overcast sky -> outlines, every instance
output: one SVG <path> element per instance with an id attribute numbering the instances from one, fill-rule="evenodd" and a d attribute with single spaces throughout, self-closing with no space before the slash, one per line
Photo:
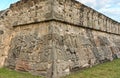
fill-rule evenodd
<path id="1" fill-rule="evenodd" d="M 98 11 L 106 15 L 115 20 L 120 22 L 120 0 L 76 0 L 88 6 L 93 8 Z M 2 10 L 7 8 L 11 5 L 10 4 L 18 1 L 20 0 L 0 0 L 0 10 Z"/>
<path id="2" fill-rule="evenodd" d="M 120 22 L 120 0 L 76 0 L 78 1 L 88 6 L 89 6 L 102 13 L 115 20 Z"/>

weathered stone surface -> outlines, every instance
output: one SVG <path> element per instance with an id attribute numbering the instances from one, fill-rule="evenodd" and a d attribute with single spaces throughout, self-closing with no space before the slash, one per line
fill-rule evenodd
<path id="1" fill-rule="evenodd" d="M 21 25 L 32 23 L 35 23 L 51 19 L 52 17 L 51 12 L 52 10 L 51 5 L 52 7 L 51 2 L 51 0 L 43 0 L 45 1 L 39 0 L 28 0 L 24 1 L 22 0 L 16 3 L 17 4 L 12 4 L 9 9 L 8 9 L 1 13 L 1 17 L 3 18 L 0 18 L 0 22 L 1 20 L 2 22 L 5 26 L 9 26 L 9 27 Z M 7 20 L 7 24 L 6 22 Z"/>
<path id="2" fill-rule="evenodd" d="M 54 13 L 54 19 L 67 22 L 70 23 L 80 26 L 91 28 L 97 30 L 108 32 L 118 34 L 117 30 L 118 22 L 114 21 L 111 19 L 100 13 L 99 13 L 92 9 L 74 0 L 55 0 L 54 3 L 54 5 L 52 5 L 56 8 L 53 9 Z"/>
<path id="3" fill-rule="evenodd" d="M 115 52 L 114 54 L 110 47 L 112 47 L 112 45 L 115 45 L 113 41 L 109 40 L 111 39 L 115 39 L 117 38 L 113 36 L 113 38 L 110 34 L 102 33 L 103 32 L 99 33 L 98 31 L 93 31 L 86 29 L 85 29 L 78 27 L 72 27 L 72 25 L 69 25 L 57 22 L 55 23 L 54 21 L 55 26 L 53 26 L 53 29 L 57 31 L 53 31 L 53 35 L 55 39 L 54 42 L 55 42 L 56 50 L 55 49 L 56 55 L 56 59 L 59 61 L 56 61 L 56 64 L 63 64 L 63 60 L 65 62 L 64 65 L 68 65 L 67 66 L 66 70 L 70 71 L 82 68 L 86 67 L 90 67 L 94 65 L 99 63 L 103 63 L 107 61 L 112 61 L 114 58 L 115 60 L 114 56 L 115 54 L 118 59 L 119 51 L 114 51 Z M 61 76 L 61 73 L 64 73 L 63 76 L 65 71 L 65 70 L 62 70 L 63 67 L 56 65 L 56 68 L 60 68 L 59 73 L 55 73 Z M 67 69 L 68 67 L 69 69 L 69 70 Z"/>
<path id="4" fill-rule="evenodd" d="M 47 76 L 48 73 L 53 71 L 51 71 L 52 57 L 52 45 L 51 47 L 52 43 L 49 41 L 51 40 L 51 36 L 49 28 L 50 27 L 50 23 L 44 23 L 42 24 L 35 24 L 27 26 L 19 27 L 18 27 L 14 30 L 17 31 L 14 35 L 11 40 L 10 46 L 11 46 L 8 52 L 9 54 L 8 53 L 8 58 L 6 59 L 5 66 L 9 68 L 21 71 L 25 71 L 32 72 L 33 74 L 39 75 L 43 75 Z M 44 74 L 43 72 L 44 70 Z M 33 72 L 34 70 L 34 73 Z"/>
<path id="5" fill-rule="evenodd" d="M 119 37 L 120 31 L 120 23 L 117 22 L 113 20 L 78 2 L 74 0 L 22 0 L 14 4 L 12 4 L 10 8 L 6 10 L 0 12 L 0 62 L 1 60 L 0 67 L 1 67 L 5 66 L 12 69 L 20 71 L 26 71 L 31 73 L 31 74 L 44 76 L 48 78 L 59 78 L 59 77 L 67 75 L 74 71 L 89 67 L 91 67 L 97 64 L 106 62 L 107 61 L 111 61 L 114 59 L 120 58 L 120 35 Z"/>

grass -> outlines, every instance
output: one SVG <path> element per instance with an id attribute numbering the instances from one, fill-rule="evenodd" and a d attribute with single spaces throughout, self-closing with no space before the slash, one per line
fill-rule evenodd
<path id="1" fill-rule="evenodd" d="M 69 75 L 65 77 L 62 78 L 120 78 L 120 59 L 116 59 L 118 60 L 115 60 L 111 62 L 109 62 L 95 66 L 94 67 L 79 71 L 76 72 Z"/>
<path id="2" fill-rule="evenodd" d="M 24 72 L 19 72 L 5 68 L 0 68 L 0 78 L 42 78 L 44 77 L 36 76 L 32 76 L 31 74 Z"/>
<path id="3" fill-rule="evenodd" d="M 120 59 L 116 59 L 118 60 L 115 60 L 111 62 L 109 62 L 95 66 L 94 67 L 79 71 L 76 72 L 69 75 L 65 77 L 62 78 L 120 78 Z M 16 71 L 5 68 L 1 68 L 0 71 L 0 78 L 42 78 L 44 77 L 36 76 L 32 76 L 31 74 L 24 72 L 25 73 L 21 72 L 16 72 Z"/>

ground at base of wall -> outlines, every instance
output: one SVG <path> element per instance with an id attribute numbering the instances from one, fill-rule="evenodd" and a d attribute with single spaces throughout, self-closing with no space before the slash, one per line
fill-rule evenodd
<path id="1" fill-rule="evenodd" d="M 120 78 L 120 59 L 116 59 L 118 60 L 115 60 L 111 62 L 106 63 L 99 65 L 96 66 L 91 68 L 80 71 L 78 71 L 69 75 L 70 76 L 62 77 L 63 78 Z"/>
<path id="2" fill-rule="evenodd" d="M 0 68 L 0 78 L 44 78 L 39 76 L 34 76 L 28 73 L 24 72 L 19 72 L 5 68 Z"/>

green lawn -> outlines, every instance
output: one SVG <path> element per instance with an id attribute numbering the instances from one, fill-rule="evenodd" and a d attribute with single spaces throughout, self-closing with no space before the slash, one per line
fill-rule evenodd
<path id="1" fill-rule="evenodd" d="M 70 76 L 62 77 L 65 78 L 120 78 L 120 59 L 116 59 L 118 60 L 115 60 L 111 62 L 105 63 L 100 65 L 94 66 L 94 67 L 79 71 L 76 72 L 69 75 Z M 43 78 L 39 76 L 33 76 L 28 73 L 16 72 L 16 71 L 5 68 L 1 68 L 0 71 L 0 78 Z"/>
<path id="2" fill-rule="evenodd" d="M 92 67 L 94 68 L 89 68 L 84 70 L 73 73 L 68 76 L 62 78 L 120 78 L 120 59 L 116 59 L 118 60 L 115 60 L 111 62 L 106 63 L 99 65 Z"/>
<path id="3" fill-rule="evenodd" d="M 24 72 L 25 73 L 20 72 L 16 72 L 16 71 L 5 68 L 1 68 L 0 71 L 0 78 L 43 78 L 39 76 L 32 76 L 31 74 Z"/>

